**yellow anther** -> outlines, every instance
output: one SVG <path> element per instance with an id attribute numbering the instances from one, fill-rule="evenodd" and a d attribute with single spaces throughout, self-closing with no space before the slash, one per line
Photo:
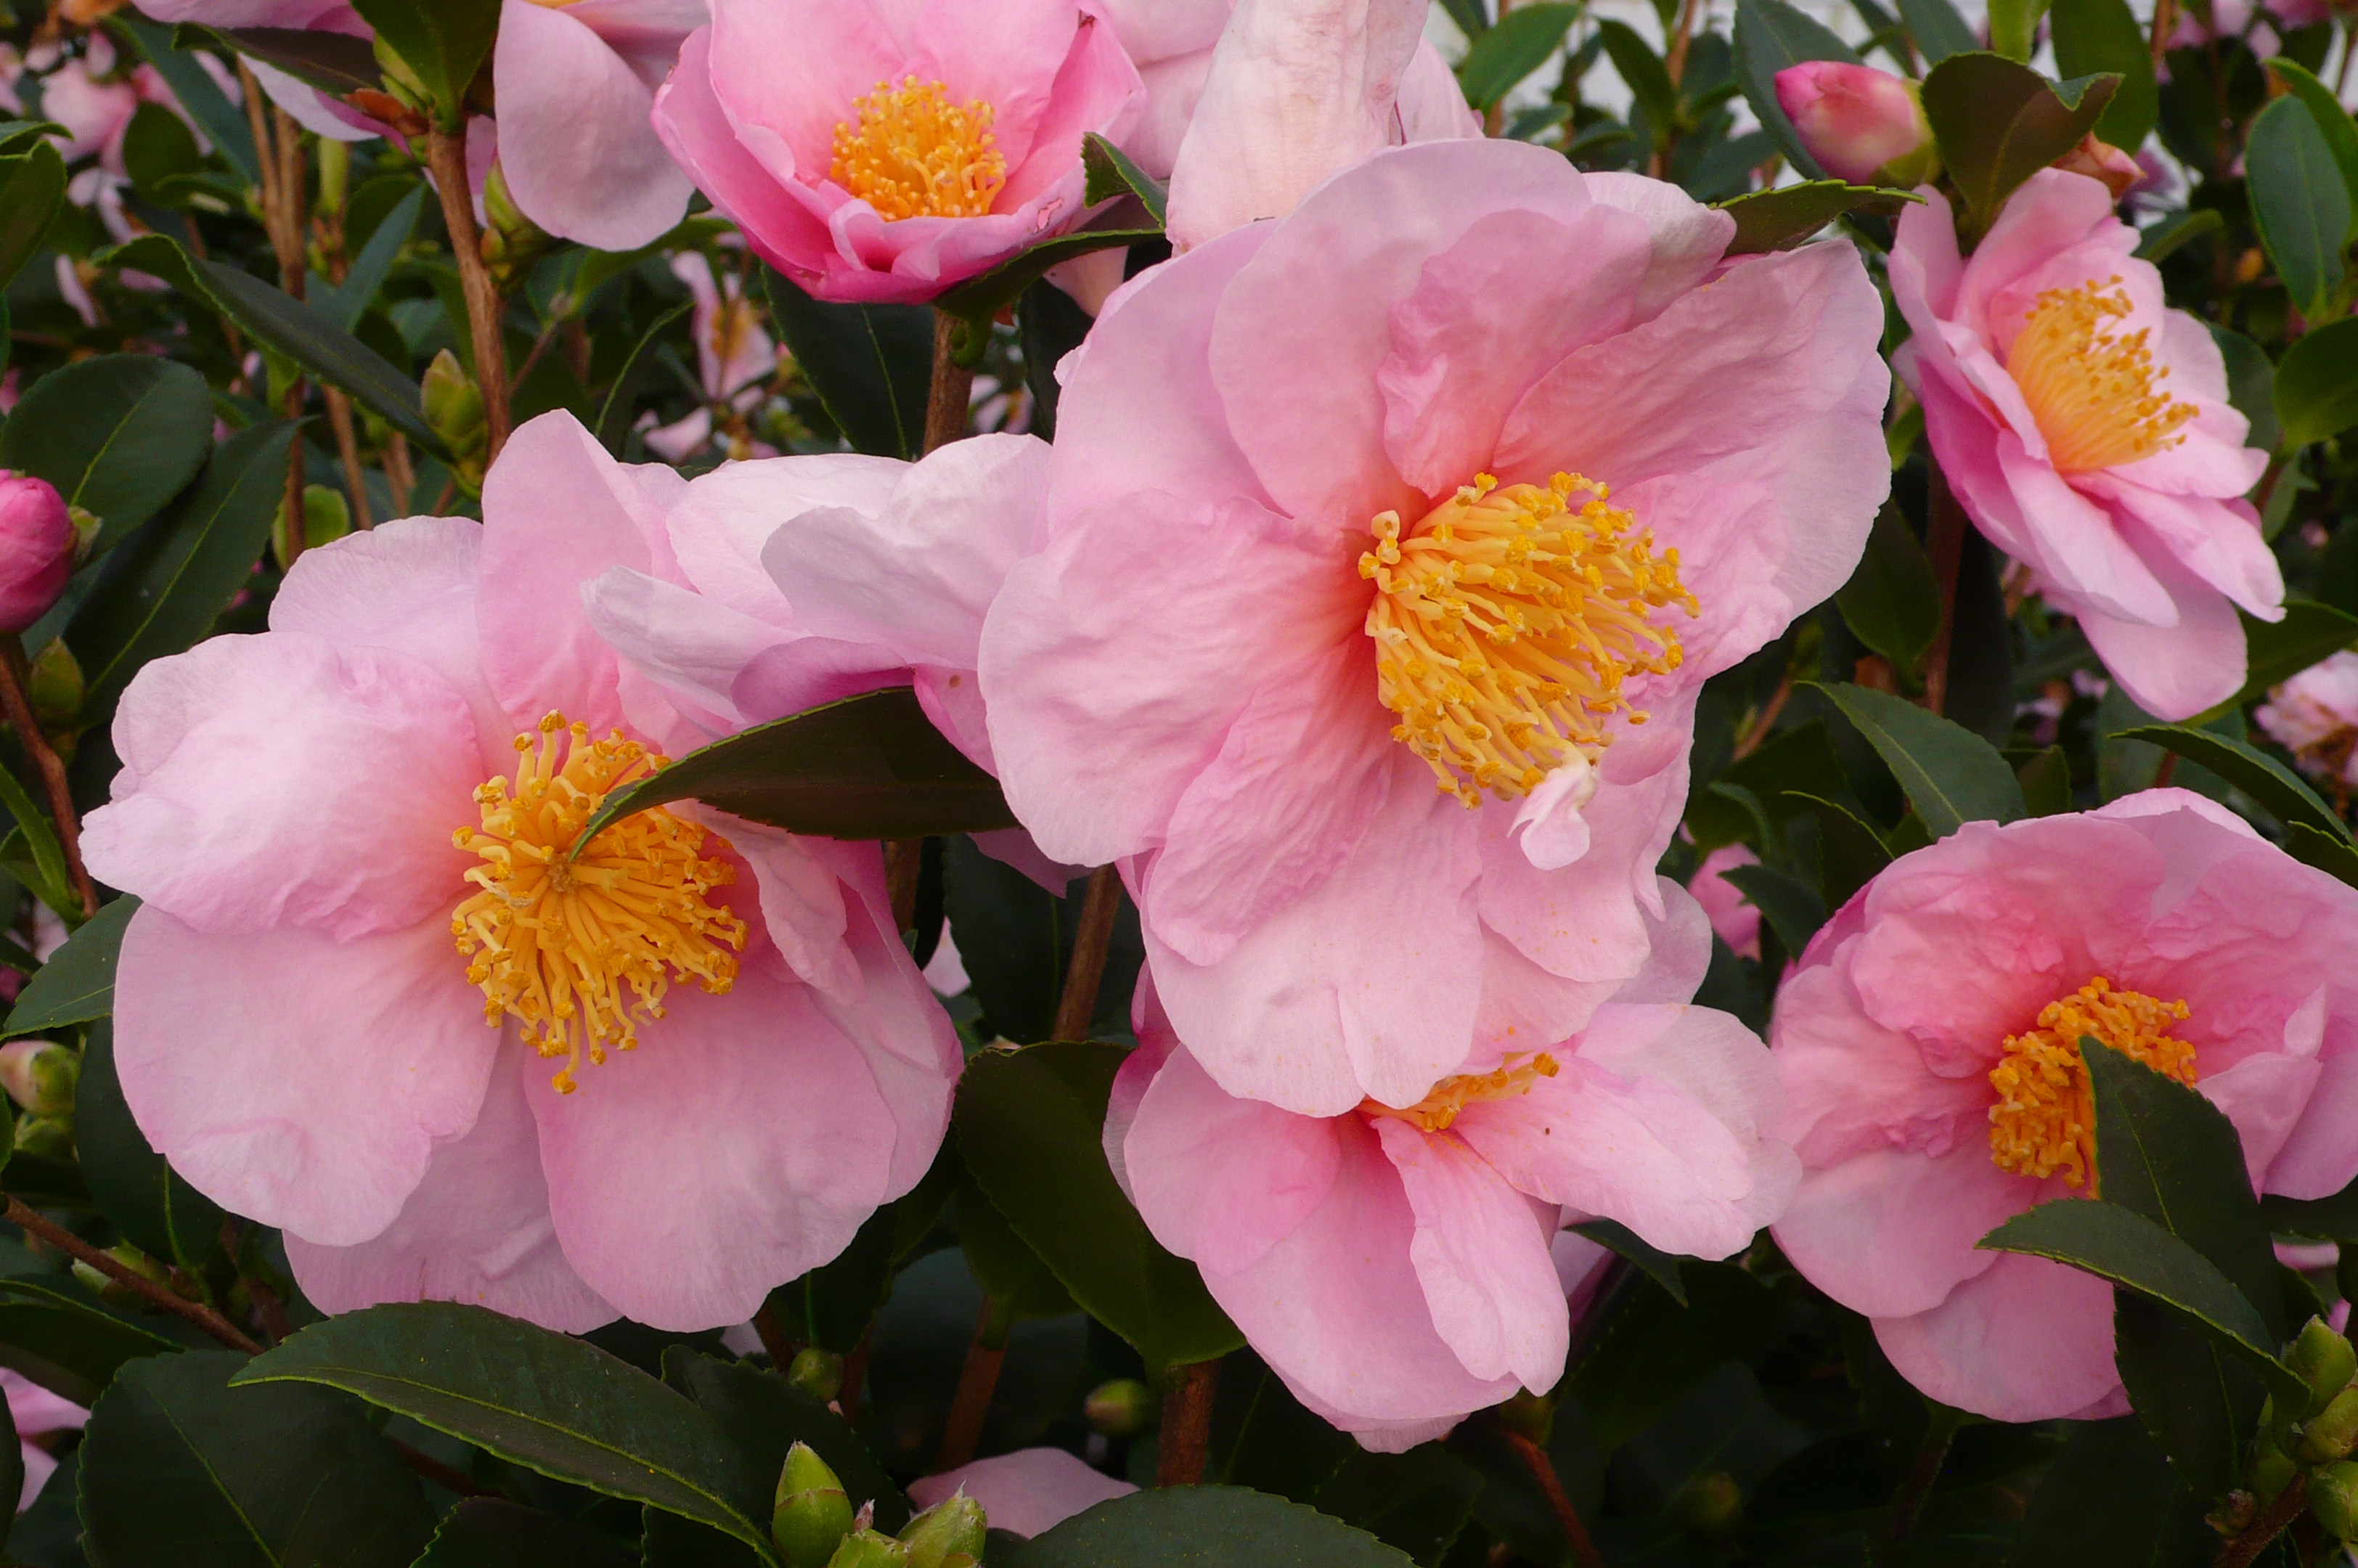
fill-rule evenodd
<path id="1" fill-rule="evenodd" d="M 2109 323 L 2128 318 L 2133 307 L 2116 276 L 2106 282 L 2040 293 L 2007 354 L 2006 364 L 2045 440 L 2053 467 L 2066 472 L 2088 471 L 2133 462 L 2176 446 L 2184 439 L 2180 428 L 2197 416 L 2193 405 L 2174 401 L 2159 385 L 2169 371 L 2154 363 L 2147 327 L 2120 337 L 2106 330 Z"/>
<path id="2" fill-rule="evenodd" d="M 992 105 L 976 99 L 959 106 L 949 102 L 946 84 L 910 76 L 897 87 L 886 81 L 852 103 L 855 117 L 836 126 L 830 178 L 854 196 L 867 200 L 887 222 L 917 217 L 966 217 L 988 214 L 1007 177 L 1006 162 L 990 128 L 996 114 Z"/>
<path id="3" fill-rule="evenodd" d="M 1392 1108 L 1368 1098 L 1357 1108 L 1363 1115 L 1409 1120 L 1430 1133 L 1447 1130 L 1468 1103 L 1512 1098 L 1528 1093 L 1536 1078 L 1555 1076 L 1561 1069 L 1554 1057 L 1541 1052 L 1526 1057 L 1508 1059 L 1498 1070 L 1486 1074 L 1459 1076 L 1444 1080 L 1413 1107 Z"/>
<path id="4" fill-rule="evenodd" d="M 2167 1033 L 2172 1024 L 2190 1015 L 2185 1001 L 2164 1002 L 2141 992 L 2114 989 L 2109 980 L 2100 976 L 2039 1011 L 2035 1028 L 2004 1039 L 2004 1056 L 1987 1076 L 1998 1098 L 1989 1109 L 1991 1158 L 2004 1171 L 2044 1179 L 2061 1171 L 2069 1186 L 2088 1184 L 2095 1158 L 2093 1092 L 2079 1042 L 2087 1035 L 2188 1086 L 2196 1083 L 2195 1047 Z"/>

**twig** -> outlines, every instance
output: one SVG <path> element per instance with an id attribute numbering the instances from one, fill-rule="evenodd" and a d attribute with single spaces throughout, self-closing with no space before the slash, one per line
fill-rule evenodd
<path id="1" fill-rule="evenodd" d="M 321 389 L 351 499 L 354 525 L 365 531 L 373 525 L 359 450 L 353 415 L 349 398 L 337 389 L 323 385 Z"/>
<path id="2" fill-rule="evenodd" d="M 2177 0 L 2157 0 L 2152 20 L 2149 45 L 2151 61 L 2158 75 L 2163 67 L 2170 36 L 2175 30 L 2177 16 Z"/>
<path id="3" fill-rule="evenodd" d="M 860 1409 L 860 1398 L 871 1353 L 873 1323 L 863 1332 L 852 1350 L 843 1358 L 840 1385 L 837 1405 L 845 1424 L 856 1426 Z"/>
<path id="4" fill-rule="evenodd" d="M 1698 0 L 1683 0 L 1674 37 L 1665 56 L 1666 73 L 1674 88 L 1681 84 L 1698 10 Z"/>
<path id="5" fill-rule="evenodd" d="M 146 1301 L 193 1324 L 222 1343 L 250 1355 L 259 1355 L 264 1347 L 212 1308 L 184 1298 L 143 1275 L 27 1206 L 21 1199 L 8 1195 L 5 1219 L 103 1273 Z"/>
<path id="6" fill-rule="evenodd" d="M 390 1440 L 406 1465 L 420 1476 L 462 1497 L 500 1497 L 504 1495 L 492 1488 L 484 1487 L 456 1468 L 438 1460 L 406 1443 L 395 1439 Z"/>
<path id="7" fill-rule="evenodd" d="M 13 636 L 0 641 L 0 708 L 40 775 L 49 800 L 73 892 L 81 903 L 85 920 L 97 912 L 95 889 L 83 864 L 79 846 L 79 827 L 65 766 L 40 728 L 29 699 L 22 643 Z"/>
<path id="8" fill-rule="evenodd" d="M 1162 1487 L 1201 1485 L 1206 1471 L 1212 1414 L 1217 1391 L 1219 1363 L 1215 1360 L 1190 1364 L 1179 1369 L 1177 1385 L 1164 1397 L 1157 1448 L 1157 1486 Z"/>
<path id="9" fill-rule="evenodd" d="M 1087 1038 L 1095 1012 L 1114 923 L 1121 900 L 1121 884 L 1116 870 L 1110 865 L 1097 867 L 1088 879 L 1072 956 L 1055 1014 L 1051 1038 L 1068 1041 Z"/>
<path id="10" fill-rule="evenodd" d="M 986 1295 L 974 1335 L 968 1347 L 933 1470 L 936 1474 L 961 1467 L 973 1458 L 1005 1357 L 1009 1324 L 1002 1322 L 1001 1306 Z"/>
<path id="11" fill-rule="evenodd" d="M 1924 706 L 1935 715 L 1943 713 L 1948 687 L 1963 535 L 1968 522 L 1937 462 L 1931 465 L 1926 548 L 1935 573 L 1940 613 L 1935 636 L 1926 656 Z"/>
<path id="12" fill-rule="evenodd" d="M 1536 1443 L 1518 1433 L 1501 1428 L 1509 1443 L 1533 1476 L 1565 1535 L 1578 1568 L 1606 1568 L 1605 1560 L 1589 1535 L 1574 1506 L 1563 1489 L 1549 1455 Z"/>
<path id="13" fill-rule="evenodd" d="M 453 136 L 436 127 L 428 132 L 429 160 L 465 296 L 478 384 L 485 406 L 488 438 L 487 461 L 496 461 L 510 429 L 510 390 L 498 294 L 482 257 L 467 170 L 464 133 Z"/>
<path id="14" fill-rule="evenodd" d="M 1893 1504 L 1876 1554 L 1877 1563 L 1888 1562 L 1911 1533 L 1926 1500 L 1940 1474 L 1963 1417 L 1961 1411 L 1936 1404 L 1928 1412 L 1928 1423 L 1909 1472 Z"/>
<path id="15" fill-rule="evenodd" d="M 2299 1516 L 2306 1505 L 2308 1474 L 2299 1471 L 2251 1525 L 2223 1544 L 2214 1562 L 2213 1568 L 2247 1568 L 2283 1530 Z"/>
<path id="16" fill-rule="evenodd" d="M 973 369 L 957 364 L 954 351 L 955 338 L 962 324 L 952 315 L 936 310 L 935 345 L 926 417 L 925 449 L 927 453 L 966 436 L 973 376 Z"/>
<path id="17" fill-rule="evenodd" d="M 406 436 L 395 429 L 390 435 L 381 455 L 385 473 L 393 492 L 394 511 L 406 514 L 415 503 L 414 493 L 416 483 Z"/>
<path id="18" fill-rule="evenodd" d="M 795 1353 L 793 1343 L 778 1324 L 774 1315 L 766 1305 L 754 1314 L 751 1321 L 765 1352 L 771 1358 L 774 1372 L 783 1379 L 788 1379 Z"/>
<path id="19" fill-rule="evenodd" d="M 1790 697 L 1795 684 L 1790 666 L 1784 673 L 1767 704 L 1736 743 L 1732 760 L 1741 760 L 1750 755 L 1765 741 Z"/>

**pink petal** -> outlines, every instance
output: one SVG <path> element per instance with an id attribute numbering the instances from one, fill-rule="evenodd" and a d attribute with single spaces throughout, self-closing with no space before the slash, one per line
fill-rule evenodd
<path id="1" fill-rule="evenodd" d="M 834 249 L 825 224 L 779 182 L 792 174 L 793 158 L 773 132 L 769 138 L 784 168 L 773 173 L 743 141 L 715 89 L 712 74 L 714 28 L 704 28 L 690 36 L 682 46 L 677 67 L 655 94 L 652 124 L 670 154 L 720 212 L 736 222 L 754 252 L 782 270 L 806 281 L 825 266 Z M 799 55 L 805 52 L 790 44 L 786 53 Z"/>
<path id="2" fill-rule="evenodd" d="M 1093 5 L 1081 5 L 1078 28 L 1072 27 L 1073 7 L 1067 4 L 1041 7 L 1064 31 L 1045 34 L 1050 46 L 1035 61 L 1014 59 L 1017 33 L 1000 25 L 1011 13 L 1002 9 L 992 12 L 989 30 L 999 51 L 995 58 L 962 40 L 960 72 L 1002 74 L 1009 81 L 1007 102 L 986 93 L 975 94 L 1001 106 L 995 126 L 1010 171 L 995 204 L 1001 211 L 1038 211 L 1038 227 L 1069 228 L 1081 219 L 1082 192 L 1072 186 L 1071 174 L 1085 135 L 1093 132 L 1120 145 L 1144 111 L 1145 86 L 1109 24 Z M 1035 93 L 1027 81 L 1043 78 L 1042 66 L 1057 59 L 1053 40 L 1068 40 L 1044 92 Z M 935 0 L 928 21 L 958 14 L 956 0 Z"/>
<path id="3" fill-rule="evenodd" d="M 1934 1309 L 1962 1283 L 1990 1270 L 1998 1254 L 1975 1249 L 1988 1232 L 2042 1196 L 2067 1196 L 2071 1190 L 2060 1179 L 2044 1184 L 1997 1168 L 1985 1139 L 1961 1142 L 1933 1156 L 1888 1147 L 1805 1173 L 1790 1204 L 1772 1229 L 1779 1246 L 1812 1282 L 1844 1305 L 1878 1318 L 1897 1318 Z"/>
<path id="4" fill-rule="evenodd" d="M 1038 1447 L 985 1458 L 944 1473 L 922 1476 L 912 1482 L 907 1492 L 913 1505 L 926 1509 L 962 1493 L 981 1504 L 991 1530 L 1002 1530 L 1025 1538 L 1037 1535 L 1099 1503 L 1137 1492 L 1137 1487 L 1105 1475 L 1063 1449 Z"/>
<path id="5" fill-rule="evenodd" d="M 1585 174 L 1590 197 L 1600 206 L 1617 209 L 1640 218 L 1648 226 L 1652 258 L 1647 276 L 1638 290 L 1634 308 L 1637 319 L 1650 319 L 1672 299 L 1703 283 L 1734 237 L 1736 223 L 1730 214 L 1694 200 L 1673 184 L 1630 172 L 1605 171 Z"/>
<path id="6" fill-rule="evenodd" d="M 741 614 L 786 629 L 816 630 L 797 618 L 788 597 L 763 562 L 764 550 L 773 538 L 798 532 L 806 516 L 838 509 L 870 517 L 886 507 L 910 466 L 887 459 L 846 452 L 732 461 L 693 481 L 665 518 L 667 534 L 683 576 L 698 593 Z"/>
<path id="7" fill-rule="evenodd" d="M 2119 1390 L 2115 1364 L 2111 1285 L 2099 1278 L 2046 1260 L 2020 1255 L 1999 1255 L 1995 1265 L 1958 1288 L 1942 1305 L 1914 1316 L 1877 1318 L 1877 1338 L 1898 1371 L 1928 1397 L 1994 1420 L 2021 1422 L 2077 1416 Z"/>
<path id="8" fill-rule="evenodd" d="M 2152 563 L 2175 602 L 2179 619 L 2175 626 L 2157 627 L 2110 617 L 2092 606 L 2082 608 L 2064 600 L 2110 674 L 2141 709 L 2169 722 L 2188 719 L 2232 697 L 2244 683 L 2247 666 L 2244 630 L 2229 600 L 2169 565 Z"/>
<path id="9" fill-rule="evenodd" d="M 898 78 L 908 59 L 909 39 L 894 37 L 876 5 L 815 0 L 717 0 L 708 48 L 709 89 L 726 107 L 737 137 L 760 149 L 775 179 L 795 175 L 813 182 L 827 175 L 836 127 L 852 117 L 853 101 Z M 684 68 L 690 49 L 683 48 Z"/>
<path id="10" fill-rule="evenodd" d="M 503 3 L 493 62 L 501 166 L 520 211 L 548 232 L 606 251 L 625 251 L 652 243 L 684 217 L 693 185 L 666 152 L 649 123 L 654 92 L 595 31 L 567 12 L 521 0 Z"/>
<path id="11" fill-rule="evenodd" d="M 616 566 L 583 586 L 581 595 L 587 623 L 623 661 L 710 728 L 734 730 L 754 720 L 737 703 L 735 686 L 763 652 L 793 640 L 791 634 L 708 597 L 631 569 Z M 763 719 L 798 710 L 790 707 Z"/>

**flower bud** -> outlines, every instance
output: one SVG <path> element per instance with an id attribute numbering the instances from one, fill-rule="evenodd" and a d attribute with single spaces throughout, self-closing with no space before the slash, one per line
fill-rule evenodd
<path id="1" fill-rule="evenodd" d="M 1090 1392 L 1083 1403 L 1086 1419 L 1093 1431 L 1109 1438 L 1132 1437 L 1152 1428 L 1159 1419 L 1160 1399 L 1142 1380 L 1125 1378 L 1109 1380 Z"/>
<path id="2" fill-rule="evenodd" d="M 0 1047 L 0 1086 L 23 1109 L 38 1115 L 66 1116 L 72 1112 L 80 1065 L 79 1055 L 69 1048 L 46 1040 L 18 1040 Z"/>
<path id="3" fill-rule="evenodd" d="M 2358 1376 L 2358 1349 L 2343 1336 L 2333 1331 L 2321 1316 L 2312 1316 L 2303 1326 L 2286 1357 L 2288 1367 L 2309 1387 L 2311 1396 L 2304 1418 L 2320 1411 L 2351 1384 L 2353 1376 Z"/>
<path id="4" fill-rule="evenodd" d="M 1680 1490 L 1672 1501 L 1672 1513 L 1682 1526 L 1691 1533 L 1711 1539 L 1732 1537 L 1741 1527 L 1743 1509 L 1741 1491 L 1731 1474 L 1716 1470 L 1704 1473 Z"/>
<path id="5" fill-rule="evenodd" d="M 1830 61 L 1807 61 L 1777 72 L 1774 84 L 1779 103 L 1792 124 L 1804 147 L 1833 177 L 1855 182 L 1910 186 L 1931 177 L 1933 155 L 1931 128 L 1921 108 L 1915 82 L 1873 68 Z"/>
<path id="6" fill-rule="evenodd" d="M 2345 1461 L 2324 1465 L 2312 1473 L 2308 1496 L 2309 1509 L 2320 1524 L 2332 1536 L 2344 1541 L 2358 1538 L 2358 1463 Z"/>
<path id="7" fill-rule="evenodd" d="M 0 633 L 19 633 L 39 620 L 60 596 L 75 564 L 77 534 L 65 503 L 49 482 L 30 475 L 0 470 Z"/>
<path id="8" fill-rule="evenodd" d="M 480 239 L 480 252 L 497 286 L 504 292 L 557 242 L 526 217 L 515 204 L 501 167 L 495 161 L 485 176 L 483 193 L 486 222 Z"/>
<path id="9" fill-rule="evenodd" d="M 76 1259 L 70 1266 L 74 1277 L 108 1304 L 133 1310 L 153 1310 L 149 1301 L 89 1264 Z M 169 1272 L 161 1263 L 126 1241 L 106 1249 L 108 1255 L 135 1272 L 160 1285 L 170 1286 Z"/>
<path id="10" fill-rule="evenodd" d="M 796 1442 L 790 1449 L 777 1483 L 771 1531 L 786 1568 L 824 1568 L 854 1525 L 854 1511 L 838 1476 L 822 1458 L 805 1443 Z"/>
<path id="11" fill-rule="evenodd" d="M 45 728 L 69 728 L 78 719 L 86 694 L 86 682 L 78 662 L 61 637 L 53 639 L 28 661 L 27 695 L 38 720 Z"/>
<path id="12" fill-rule="evenodd" d="M 2264 1441 L 2264 1445 L 2254 1460 L 2250 1471 L 2251 1489 L 2257 1500 L 2264 1503 L 2274 1499 L 2298 1473 L 2299 1467 L 2292 1460 Z"/>
<path id="13" fill-rule="evenodd" d="M 835 1400 L 841 1392 L 843 1378 L 843 1357 L 817 1346 L 807 1346 L 795 1354 L 787 1371 L 787 1381 L 824 1403 Z"/>
<path id="14" fill-rule="evenodd" d="M 2145 177 L 2145 172 L 2126 151 L 2100 141 L 2092 134 L 2053 163 L 2052 168 L 2093 178 L 2105 184 L 2116 203 Z"/>
<path id="15" fill-rule="evenodd" d="M 47 1116 L 26 1116 L 18 1119 L 12 1133 L 16 1152 L 49 1159 L 70 1160 L 73 1157 L 73 1137 L 71 1121 L 66 1118 Z"/>
<path id="16" fill-rule="evenodd" d="M 2298 1456 L 2309 1463 L 2345 1458 L 2358 1444 L 2358 1389 L 2346 1389 L 2327 1403 L 2324 1409 L 2303 1424 Z"/>
<path id="17" fill-rule="evenodd" d="M 961 1491 L 914 1518 L 898 1537 L 907 1550 L 909 1568 L 973 1568 L 980 1560 L 985 1546 L 986 1517 L 982 1505 Z"/>
<path id="18" fill-rule="evenodd" d="M 439 351 L 422 378 L 420 406 L 426 421 L 444 441 L 452 454 L 454 476 L 470 493 L 479 493 L 488 451 L 489 433 L 482 394 L 449 349 Z"/>
<path id="19" fill-rule="evenodd" d="M 826 1568 L 908 1568 L 910 1557 L 908 1549 L 898 1541 L 871 1530 L 860 1530 L 844 1537 Z"/>

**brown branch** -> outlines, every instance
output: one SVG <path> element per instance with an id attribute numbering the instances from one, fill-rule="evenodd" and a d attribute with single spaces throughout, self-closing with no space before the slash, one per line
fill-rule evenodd
<path id="1" fill-rule="evenodd" d="M 864 1331 L 852 1349 L 843 1359 L 840 1387 L 837 1405 L 845 1424 L 856 1426 L 860 1409 L 860 1395 L 865 1378 L 871 1347 L 872 1324 Z"/>
<path id="2" fill-rule="evenodd" d="M 1683 0 L 1675 33 L 1665 57 L 1666 73 L 1674 88 L 1681 84 L 1698 10 L 1698 0 Z"/>
<path id="3" fill-rule="evenodd" d="M 1943 713 L 1947 694 L 1963 535 L 1968 522 L 1936 461 L 1931 465 L 1926 548 L 1935 573 L 1939 601 L 1939 618 L 1935 636 L 1926 656 L 1923 705 L 1935 714 Z"/>
<path id="4" fill-rule="evenodd" d="M 1606 1568 L 1606 1563 L 1563 1487 L 1546 1452 L 1528 1437 L 1502 1427 L 1505 1436 L 1531 1474 L 1540 1487 L 1569 1542 L 1574 1562 L 1582 1568 Z"/>
<path id="5" fill-rule="evenodd" d="M 420 1476 L 462 1497 L 502 1497 L 505 1495 L 493 1488 L 484 1487 L 462 1472 L 397 1439 L 389 1439 L 405 1464 Z"/>
<path id="6" fill-rule="evenodd" d="M 1790 699 L 1794 687 L 1793 676 L 1789 666 L 1768 701 L 1736 743 L 1732 760 L 1741 760 L 1750 755 L 1765 741 Z"/>
<path id="7" fill-rule="evenodd" d="M 1055 1018 L 1051 1039 L 1086 1040 L 1094 1016 L 1109 949 L 1111 931 L 1121 901 L 1121 884 L 1116 870 L 1111 865 L 1097 867 L 1088 879 L 1074 948 Z"/>
<path id="8" fill-rule="evenodd" d="M 1176 1384 L 1163 1399 L 1157 1449 L 1157 1486 L 1162 1487 L 1201 1485 L 1206 1467 L 1211 1422 L 1220 1364 L 1216 1360 L 1190 1364 L 1178 1369 Z"/>
<path id="9" fill-rule="evenodd" d="M 966 436 L 974 370 L 957 364 L 954 351 L 955 338 L 961 325 L 958 319 L 938 309 L 936 314 L 935 349 L 929 391 L 924 449 L 927 453 Z"/>
<path id="10" fill-rule="evenodd" d="M 2162 70 L 2170 35 L 2174 32 L 2177 19 L 2177 0 L 2157 0 L 2152 20 L 2149 45 L 2151 61 L 2158 75 Z"/>
<path id="11" fill-rule="evenodd" d="M 1896 1498 L 1875 1556 L 1878 1563 L 1892 1561 L 1915 1527 L 1925 1502 L 1942 1468 L 1956 1432 L 1962 1423 L 1962 1412 L 1938 1405 L 1928 1411 L 1928 1423 L 1908 1474 Z"/>
<path id="12" fill-rule="evenodd" d="M 81 901 L 85 920 L 95 914 L 98 906 L 94 887 L 83 864 L 79 845 L 79 827 L 65 765 L 40 728 L 29 698 L 24 651 L 17 638 L 0 639 L 0 708 L 41 778 L 49 804 L 73 892 Z"/>
<path id="13" fill-rule="evenodd" d="M 2299 1518 L 2307 1504 L 2308 1475 L 2299 1471 L 2246 1530 L 2224 1542 L 2214 1562 L 2213 1568 L 2247 1568 L 2284 1530 Z"/>
<path id="14" fill-rule="evenodd" d="M 151 1303 L 192 1323 L 223 1344 L 250 1355 L 259 1355 L 264 1347 L 212 1308 L 180 1296 L 36 1212 L 16 1196 L 8 1195 L 5 1217 L 27 1232 L 94 1269 Z"/>
<path id="15" fill-rule="evenodd" d="M 354 526 L 364 531 L 374 525 L 364 481 L 365 477 L 360 456 L 353 414 L 349 398 L 337 389 L 323 385 L 321 389 L 352 504 Z"/>
<path id="16" fill-rule="evenodd" d="M 397 429 L 390 434 L 382 454 L 382 462 L 393 493 L 394 511 L 406 515 L 415 503 L 416 481 L 406 437 Z"/>
<path id="17" fill-rule="evenodd" d="M 936 1474 L 959 1468 L 973 1458 L 1005 1357 L 1008 1325 L 1000 1322 L 1000 1306 L 986 1295 L 972 1341 L 969 1345 L 940 1445 L 932 1468 Z"/>
<path id="18" fill-rule="evenodd" d="M 498 293 L 482 256 L 467 170 L 464 133 L 453 136 L 438 128 L 428 131 L 429 161 L 465 296 L 478 384 L 484 404 L 488 436 L 487 462 L 497 460 L 510 429 L 510 390 Z"/>

